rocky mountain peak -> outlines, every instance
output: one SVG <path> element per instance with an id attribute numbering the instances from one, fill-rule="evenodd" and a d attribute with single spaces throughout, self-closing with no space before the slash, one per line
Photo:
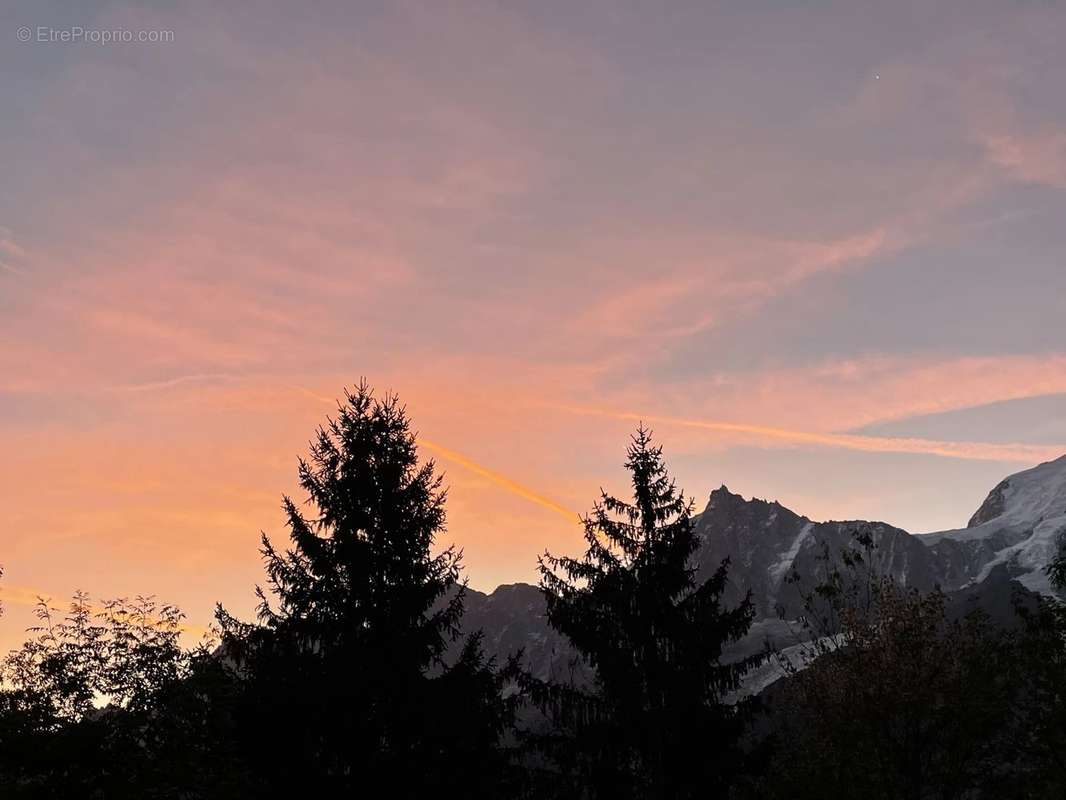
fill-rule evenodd
<path id="1" fill-rule="evenodd" d="M 982 504 L 969 520 L 967 528 L 974 528 L 1002 515 L 1005 509 L 1005 494 L 1010 484 L 1009 478 L 1001 482 L 991 491 Z"/>
<path id="2" fill-rule="evenodd" d="M 714 510 L 723 507 L 735 506 L 738 502 L 744 502 L 741 496 L 731 492 L 724 483 L 719 488 L 712 491 L 708 498 L 707 510 Z"/>

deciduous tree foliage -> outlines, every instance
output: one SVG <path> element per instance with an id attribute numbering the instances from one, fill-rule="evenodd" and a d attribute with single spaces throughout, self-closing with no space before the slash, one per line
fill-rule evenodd
<path id="1" fill-rule="evenodd" d="M 1023 625 L 1011 673 L 1019 683 L 1018 698 L 1006 723 L 1010 732 L 1009 745 L 1019 767 L 1012 776 L 1012 793 L 1003 797 L 1038 798 L 1066 796 L 1066 772 L 1063 768 L 1063 755 L 1066 750 L 1066 604 L 1056 600 L 1047 600 L 1035 609 L 1022 609 Z M 1066 589 L 1066 543 L 1060 542 L 1059 552 L 1047 569 L 1052 585 L 1061 592 Z"/>
<path id="2" fill-rule="evenodd" d="M 186 651 L 178 645 L 181 615 L 175 608 L 141 597 L 131 601 L 113 600 L 96 609 L 84 593 L 76 593 L 64 615 L 43 601 L 37 607 L 38 624 L 26 644 L 4 658 L 1 675 L 5 688 L 0 694 L 0 783 L 4 797 L 51 798 L 220 798 L 230 796 L 242 786 L 243 772 L 232 757 L 232 738 L 223 723 L 228 716 L 226 688 L 232 687 L 231 677 L 205 646 Z"/>
<path id="3" fill-rule="evenodd" d="M 728 575 L 728 560 L 710 578 L 697 586 L 692 559 L 699 543 L 692 521 L 693 506 L 668 475 L 661 448 L 652 443 L 651 432 L 641 426 L 631 441 L 625 464 L 632 481 L 633 499 L 627 502 L 605 493 L 585 521 L 586 552 L 581 559 L 545 555 L 539 564 L 550 624 L 566 635 L 594 670 L 594 685 L 586 689 L 578 686 L 533 687 L 551 713 L 563 746 L 555 749 L 557 764 L 571 773 L 583 794 L 599 797 L 681 798 L 721 796 L 740 765 L 738 742 L 746 723 L 747 704 L 726 704 L 723 696 L 738 689 L 742 676 L 758 662 L 755 657 L 729 663 L 722 661 L 723 647 L 747 633 L 754 613 L 749 598 L 737 608 L 724 608 L 720 600 Z"/>
<path id="4" fill-rule="evenodd" d="M 973 608 L 962 618 L 949 611 L 947 598 L 939 589 L 923 594 L 873 570 L 875 543 L 862 535 L 837 555 L 825 550 L 811 575 L 793 575 L 788 579 L 801 585 L 803 642 L 781 661 L 788 676 L 764 692 L 771 757 L 761 772 L 749 775 L 739 796 L 756 798 L 785 795 L 798 798 L 997 798 L 1050 796 L 1027 791 L 1035 772 L 1046 776 L 1028 730 L 1041 717 L 1055 718 L 1063 712 L 1061 699 L 1045 705 L 1038 698 L 1032 654 L 1043 643 L 1046 655 L 1063 652 L 1062 627 L 1053 646 L 1050 628 L 1038 633 L 1038 625 L 1008 629 L 994 626 L 983 612 Z M 1036 614 L 1046 624 L 1051 605 Z"/>
<path id="5" fill-rule="evenodd" d="M 957 622 L 946 617 L 943 594 L 935 591 L 924 595 L 884 580 L 877 586 L 874 611 L 866 617 L 845 612 L 839 646 L 826 652 L 775 692 L 780 750 L 769 782 L 779 790 L 793 786 L 797 797 L 912 798 L 962 798 L 991 783 L 1003 764 L 1002 734 L 1015 684 L 1007 669 L 1009 652 L 1006 639 L 998 635 L 979 613 Z"/>

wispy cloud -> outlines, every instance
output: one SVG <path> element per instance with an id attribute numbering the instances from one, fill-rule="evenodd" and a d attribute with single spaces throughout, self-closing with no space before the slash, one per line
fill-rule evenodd
<path id="1" fill-rule="evenodd" d="M 0 256 L 0 270 L 22 277 L 28 274 L 26 270 L 20 266 L 16 266 L 12 261 L 22 261 L 28 257 L 28 251 L 14 240 L 12 233 L 9 229 L 0 226 Z"/>
<path id="2" fill-rule="evenodd" d="M 26 257 L 28 253 L 25 248 L 18 244 L 14 239 L 11 231 L 6 228 L 0 227 L 0 251 L 12 256 L 21 258 Z"/>
<path id="3" fill-rule="evenodd" d="M 996 135 L 986 137 L 984 142 L 990 160 L 1012 177 L 1020 181 L 1066 188 L 1066 130 L 1050 130 L 1045 132 L 1025 133 L 1018 135 Z"/>
<path id="4" fill-rule="evenodd" d="M 812 432 L 752 424 L 684 418 L 574 406 L 563 407 L 574 413 L 602 416 L 617 419 L 691 428 L 746 438 L 752 441 L 839 448 L 869 452 L 920 454 L 962 459 L 1017 462 L 1030 464 L 1055 458 L 1066 452 L 1066 444 L 1055 445 L 1002 444 L 994 443 L 941 441 L 917 438 L 903 438 Z"/>
<path id="5" fill-rule="evenodd" d="M 945 357 L 883 353 L 846 358 L 821 359 L 802 364 L 717 372 L 685 379 L 649 390 L 634 387 L 613 399 L 617 406 L 665 409 L 666 416 L 724 419 L 753 418 L 781 428 L 830 432 L 839 432 L 916 415 L 949 411 L 996 402 L 1066 392 L 1066 354 L 984 355 Z"/>

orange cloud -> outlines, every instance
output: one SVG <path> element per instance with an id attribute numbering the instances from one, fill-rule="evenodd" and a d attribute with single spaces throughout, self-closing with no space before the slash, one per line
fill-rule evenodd
<path id="1" fill-rule="evenodd" d="M 631 386 L 607 398 L 615 408 L 654 408 L 666 416 L 718 419 L 755 419 L 772 427 L 834 433 L 913 416 L 952 411 L 991 403 L 1066 392 L 1066 354 L 1052 353 L 1044 355 L 974 356 L 954 358 L 879 356 L 829 360 L 801 366 L 715 373 L 653 387 Z"/>

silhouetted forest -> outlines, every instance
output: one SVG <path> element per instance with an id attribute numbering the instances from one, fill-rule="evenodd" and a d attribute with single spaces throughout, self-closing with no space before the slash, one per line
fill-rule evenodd
<path id="1" fill-rule="evenodd" d="M 625 499 L 603 493 L 584 520 L 585 553 L 569 556 L 545 553 L 538 563 L 549 624 L 574 648 L 574 668 L 565 679 L 535 677 L 518 650 L 501 662 L 484 654 L 481 632 L 465 629 L 461 551 L 435 545 L 445 526 L 446 491 L 434 462 L 420 459 L 410 421 L 396 396 L 379 397 L 363 382 L 315 434 L 298 469 L 303 498 L 284 498 L 289 540 L 262 539 L 264 578 L 255 620 L 242 620 L 219 606 L 214 637 L 191 650 L 180 645 L 181 611 L 147 597 L 96 604 L 79 592 L 64 611 L 41 604 L 27 642 L 3 660 L 0 690 L 0 795 L 4 798 L 224 798 L 354 797 L 559 798 L 1041 798 L 1066 796 L 1066 609 L 1052 599 L 1021 598 L 1010 621 L 993 620 L 978 609 L 956 609 L 940 591 L 919 593 L 872 569 L 871 541 L 860 536 L 842 552 L 825 551 L 810 575 L 788 575 L 802 600 L 793 647 L 734 657 L 731 647 L 748 633 L 754 617 L 751 597 L 731 606 L 722 599 L 731 569 L 727 559 L 698 582 L 692 504 L 670 477 L 662 452 L 642 425 L 631 439 L 624 464 L 633 490 Z M 784 675 L 759 693 L 752 679 L 757 670 L 776 666 Z M 1053 581 L 1066 580 L 1066 558 L 1048 568 Z"/>

